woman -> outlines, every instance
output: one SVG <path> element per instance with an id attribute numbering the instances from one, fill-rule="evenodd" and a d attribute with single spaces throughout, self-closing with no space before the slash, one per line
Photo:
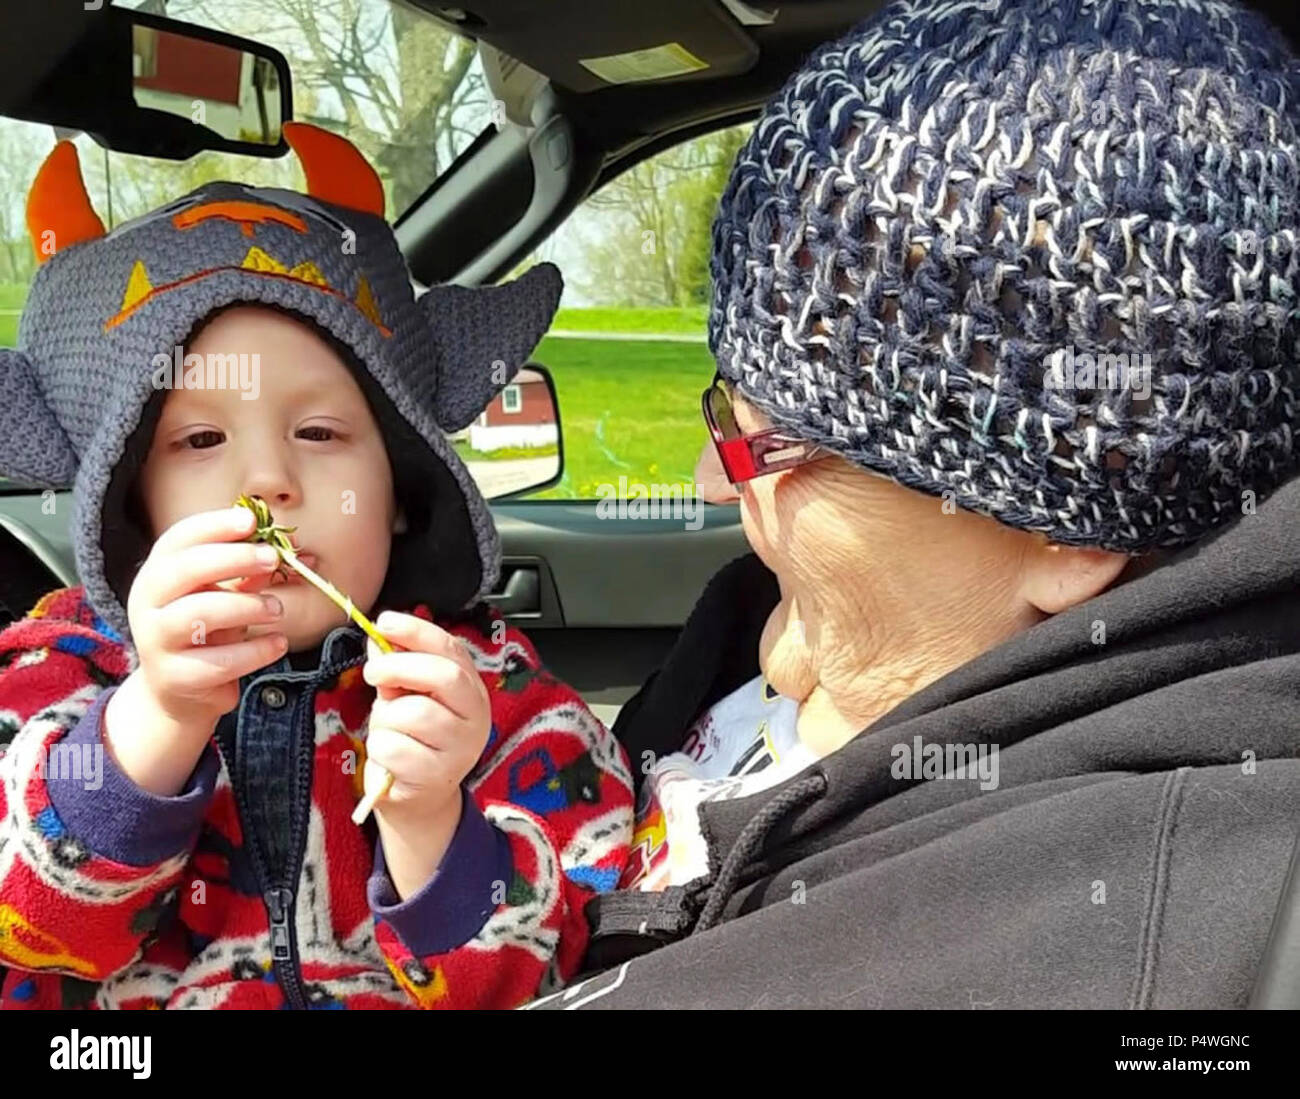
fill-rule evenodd
<path id="1" fill-rule="evenodd" d="M 1292 547 L 1300 505 L 1295 469 L 1300 66 L 1261 19 L 1229 4 L 1165 0 L 898 3 L 814 54 L 768 106 L 738 157 L 715 224 L 710 342 L 721 375 L 703 401 L 713 437 L 699 472 L 711 500 L 737 499 L 754 556 L 732 563 L 707 589 L 668 662 L 624 711 L 615 730 L 641 768 L 638 851 L 622 890 L 592 902 L 591 971 L 655 950 L 565 993 L 565 1006 L 1230 1007 L 1246 1004 L 1287 867 L 1300 788 L 1300 567 Z"/>

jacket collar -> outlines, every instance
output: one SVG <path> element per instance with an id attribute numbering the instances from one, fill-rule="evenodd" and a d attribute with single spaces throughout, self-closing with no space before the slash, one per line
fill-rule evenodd
<path id="1" fill-rule="evenodd" d="M 295 668 L 287 653 L 276 661 L 241 678 L 241 692 L 262 676 L 272 675 L 278 678 L 299 678 L 326 677 L 366 654 L 365 636 L 359 627 L 349 624 L 333 628 L 318 648 L 318 657 L 313 667 Z"/>

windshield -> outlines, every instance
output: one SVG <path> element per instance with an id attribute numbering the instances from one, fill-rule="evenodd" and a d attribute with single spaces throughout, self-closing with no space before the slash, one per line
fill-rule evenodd
<path id="1" fill-rule="evenodd" d="M 362 151 L 379 172 L 386 193 L 388 219 L 394 222 L 491 122 L 491 98 L 473 41 L 457 35 L 416 10 L 382 0 L 147 0 L 122 5 L 251 38 L 281 50 L 292 70 L 294 117 L 342 133 Z M 109 229 L 214 179 L 235 179 L 255 185 L 306 189 L 296 157 L 260 158 L 207 151 L 181 163 L 105 151 L 84 134 L 75 138 L 90 199 Z M 15 346 L 21 310 L 36 266 L 25 223 L 25 197 L 40 165 L 57 140 L 52 127 L 0 117 L 0 267 L 0 347 Z M 0 476 L 0 493 L 15 487 Z"/>

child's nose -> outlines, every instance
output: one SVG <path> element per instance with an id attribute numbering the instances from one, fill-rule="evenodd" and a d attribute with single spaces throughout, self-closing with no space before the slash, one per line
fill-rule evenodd
<path id="1" fill-rule="evenodd" d="M 296 481 L 286 468 L 276 469 L 268 466 L 252 472 L 244 479 L 245 486 L 242 490 L 245 494 L 261 496 L 272 509 L 296 506 L 300 502 L 301 493 Z"/>

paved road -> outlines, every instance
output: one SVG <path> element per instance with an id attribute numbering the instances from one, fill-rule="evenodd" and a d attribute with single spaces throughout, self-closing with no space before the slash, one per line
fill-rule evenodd
<path id="1" fill-rule="evenodd" d="M 554 475 L 558 462 L 558 454 L 547 457 L 516 459 L 497 461 L 467 461 L 466 465 L 484 496 L 489 499 L 540 483 Z"/>

